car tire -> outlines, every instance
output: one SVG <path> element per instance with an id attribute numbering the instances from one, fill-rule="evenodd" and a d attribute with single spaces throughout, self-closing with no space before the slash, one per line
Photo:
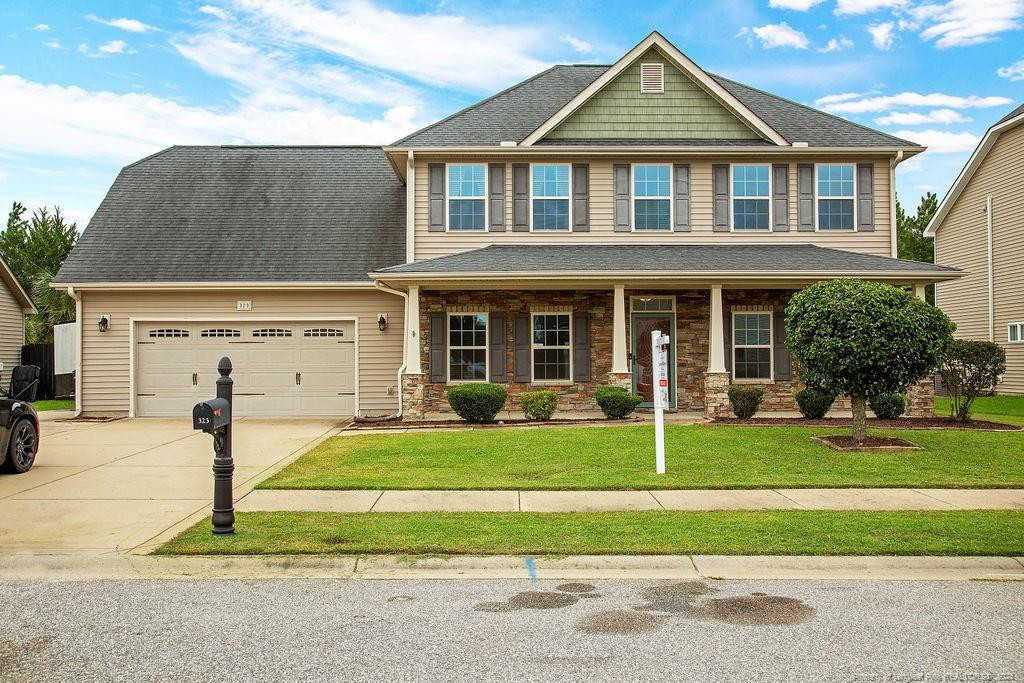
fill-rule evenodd
<path id="1" fill-rule="evenodd" d="M 35 457 L 38 451 L 38 434 L 33 423 L 30 419 L 23 417 L 15 421 L 12 429 L 5 460 L 3 464 L 3 470 L 9 473 L 20 474 L 28 471 L 34 463 Z"/>

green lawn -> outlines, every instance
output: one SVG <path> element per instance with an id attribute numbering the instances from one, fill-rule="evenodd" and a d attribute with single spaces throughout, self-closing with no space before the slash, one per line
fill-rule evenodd
<path id="1" fill-rule="evenodd" d="M 262 489 L 540 489 L 559 490 L 604 489 L 840 487 L 1024 487 L 1024 434 L 1017 432 L 979 432 L 935 430 L 871 430 L 912 440 L 925 450 L 912 452 L 838 453 L 810 440 L 812 435 L 837 432 L 823 428 L 672 425 L 666 427 L 667 475 L 654 474 L 653 426 L 636 426 L 488 430 L 332 437 L 260 485 Z"/>
<path id="2" fill-rule="evenodd" d="M 38 411 L 56 411 L 75 410 L 75 401 L 73 400 L 42 400 L 36 401 L 31 405 Z"/>
<path id="3" fill-rule="evenodd" d="M 695 512 L 640 511 L 591 513 L 362 513 L 272 512 L 238 512 L 234 536 L 213 537 L 207 518 L 158 549 L 157 554 L 476 554 L 572 555 L 579 554 L 964 555 L 1024 555 L 1024 512 L 998 511 L 881 512 L 795 511 L 729 511 Z"/>
<path id="4" fill-rule="evenodd" d="M 977 398 L 972 405 L 972 419 L 987 420 L 998 422 L 1004 422 L 1019 425 L 1024 425 L 1024 396 L 991 396 Z M 948 397 L 936 396 L 934 404 L 937 416 L 948 416 L 950 412 L 950 402 Z"/>

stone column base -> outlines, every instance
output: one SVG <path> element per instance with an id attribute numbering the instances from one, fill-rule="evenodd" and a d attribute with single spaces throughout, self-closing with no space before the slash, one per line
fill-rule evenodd
<path id="1" fill-rule="evenodd" d="M 907 406 L 906 415 L 909 417 L 922 417 L 929 418 L 935 416 L 934 405 L 934 397 L 935 395 L 933 378 L 930 377 L 909 387 L 907 393 Z"/>
<path id="2" fill-rule="evenodd" d="M 424 401 L 425 385 L 425 374 L 402 374 L 402 397 L 401 395 L 403 415 L 406 419 L 424 419 L 425 415 L 425 405 Z"/>
<path id="3" fill-rule="evenodd" d="M 731 409 L 728 397 L 728 391 L 731 381 L 731 373 L 724 373 L 704 372 L 704 392 L 705 416 L 710 419 L 728 416 Z"/>
<path id="4" fill-rule="evenodd" d="M 608 375 L 608 385 L 624 388 L 628 391 L 632 391 L 632 372 L 619 373 L 611 372 Z"/>

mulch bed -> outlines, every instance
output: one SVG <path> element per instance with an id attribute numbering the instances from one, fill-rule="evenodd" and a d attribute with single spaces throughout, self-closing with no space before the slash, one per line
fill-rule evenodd
<path id="1" fill-rule="evenodd" d="M 822 443 L 838 451 L 902 451 L 921 450 L 921 447 L 914 443 L 903 439 L 888 437 L 869 436 L 863 440 L 857 440 L 851 435 L 827 435 L 829 436 L 812 437 L 812 440 Z"/>
<path id="2" fill-rule="evenodd" d="M 350 430 L 364 430 L 436 428 L 491 428 L 533 426 L 565 426 L 601 423 L 620 424 L 644 421 L 637 418 L 629 418 L 621 420 L 610 420 L 606 418 L 587 418 L 585 419 L 555 419 L 543 421 L 520 419 L 509 419 L 497 421 L 490 423 L 472 423 L 462 420 L 398 420 L 379 422 L 353 422 L 346 428 Z"/>
<path id="3" fill-rule="evenodd" d="M 889 429 L 936 429 L 959 430 L 1022 431 L 1024 427 L 1009 424 L 979 420 L 975 421 L 961 422 L 945 417 L 925 418 L 908 417 L 892 420 L 885 420 L 870 418 L 866 420 L 868 428 Z M 750 419 L 728 418 L 717 418 L 709 424 L 716 425 L 788 426 L 827 427 L 835 428 L 852 427 L 852 418 L 824 418 L 818 419 L 777 417 L 749 418 Z"/>

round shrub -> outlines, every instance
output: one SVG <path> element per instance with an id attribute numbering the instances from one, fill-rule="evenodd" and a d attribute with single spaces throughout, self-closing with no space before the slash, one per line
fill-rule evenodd
<path id="1" fill-rule="evenodd" d="M 557 393 L 551 390 L 537 390 L 539 391 L 524 392 L 520 397 L 522 408 L 527 419 L 534 420 L 550 420 L 557 407 Z"/>
<path id="2" fill-rule="evenodd" d="M 734 413 L 738 419 L 748 419 L 754 416 L 758 410 L 763 399 L 764 391 L 761 387 L 751 386 L 731 386 L 728 391 L 728 397 Z"/>
<path id="3" fill-rule="evenodd" d="M 629 416 L 645 399 L 641 396 L 632 394 L 623 387 L 606 386 L 598 389 L 595 395 L 596 401 L 603 412 L 608 419 L 623 419 Z"/>
<path id="4" fill-rule="evenodd" d="M 795 399 L 801 413 L 805 418 L 812 419 L 819 419 L 825 416 L 833 404 L 836 398 L 836 395 L 810 387 L 798 391 L 795 395 Z"/>
<path id="5" fill-rule="evenodd" d="M 870 408 L 879 419 L 884 419 L 888 420 L 897 418 L 904 414 L 907 403 L 905 395 L 896 393 L 882 393 L 868 397 L 868 404 Z"/>
<path id="6" fill-rule="evenodd" d="M 507 395 L 507 390 L 500 385 L 484 383 L 469 383 L 448 388 L 447 397 L 449 404 L 457 415 L 470 422 L 491 422 L 506 403 Z"/>

